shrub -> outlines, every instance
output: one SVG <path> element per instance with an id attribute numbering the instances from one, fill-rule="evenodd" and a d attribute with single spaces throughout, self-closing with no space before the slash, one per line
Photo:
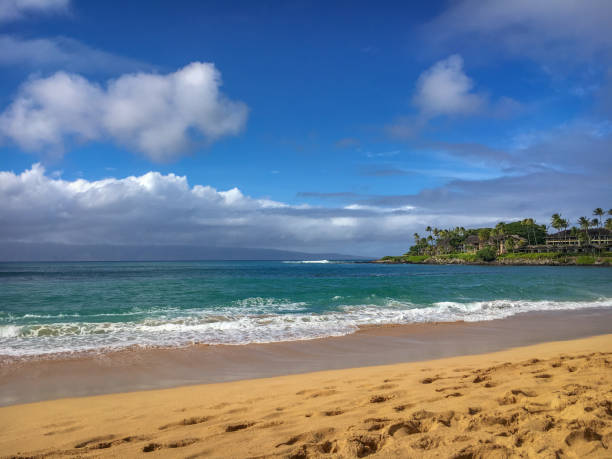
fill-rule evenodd
<path id="1" fill-rule="evenodd" d="M 403 261 L 410 263 L 421 263 L 429 257 L 425 255 L 412 255 L 408 256 L 403 256 Z"/>
<path id="2" fill-rule="evenodd" d="M 491 261 L 495 260 L 496 256 L 496 254 L 495 250 L 491 247 L 485 247 L 477 252 L 475 257 L 479 260 L 488 262 Z"/>
<path id="3" fill-rule="evenodd" d="M 595 262 L 595 258 L 592 256 L 578 256 L 576 259 L 576 264 L 579 265 L 587 265 L 594 264 Z"/>
<path id="4" fill-rule="evenodd" d="M 538 259 L 552 259 L 563 258 L 566 256 L 559 252 L 547 252 L 543 253 L 507 253 L 500 256 L 500 258 L 513 259 L 531 259 L 529 260 Z"/>

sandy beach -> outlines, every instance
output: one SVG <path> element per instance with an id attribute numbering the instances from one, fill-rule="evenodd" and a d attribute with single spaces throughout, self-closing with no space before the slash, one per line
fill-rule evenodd
<path id="1" fill-rule="evenodd" d="M 66 399 L 0 408 L 0 452 L 3 457 L 289 457 L 293 458 L 320 457 L 610 457 L 612 444 L 612 334 L 576 340 L 551 342 L 493 353 L 419 362 L 328 371 L 224 383 Z"/>

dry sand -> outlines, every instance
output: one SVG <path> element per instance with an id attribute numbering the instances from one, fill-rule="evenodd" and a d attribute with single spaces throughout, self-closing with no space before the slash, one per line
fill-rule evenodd
<path id="1" fill-rule="evenodd" d="M 59 400 L 0 408 L 0 456 L 145 457 L 375 457 L 612 457 L 612 334 L 579 340 L 547 343 L 487 354 L 421 362 L 321 372 L 217 384 Z"/>

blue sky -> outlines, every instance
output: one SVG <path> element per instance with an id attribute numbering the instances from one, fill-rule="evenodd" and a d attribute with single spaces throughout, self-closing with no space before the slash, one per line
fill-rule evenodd
<path id="1" fill-rule="evenodd" d="M 472 0 L 429 2 L 184 2 L 93 2 L 62 0 L 0 1 L 0 165 L 5 183 L 0 189 L 12 204 L 2 212 L 10 227 L 0 236 L 5 241 L 136 243 L 117 222 L 134 213 L 130 228 L 141 224 L 145 242 L 164 244 L 175 242 L 208 244 L 307 250 L 331 250 L 376 256 L 408 247 L 413 232 L 429 224 L 473 226 L 499 219 L 535 217 L 543 222 L 557 210 L 571 219 L 611 205 L 612 34 L 605 20 L 612 12 L 608 1 L 483 2 Z M 217 193 L 238 188 L 245 203 L 239 209 L 215 195 L 182 208 L 169 198 L 191 200 L 194 186 L 211 187 Z M 170 174 L 186 177 L 187 197 L 180 198 L 169 189 Z M 86 229 L 91 208 L 104 218 L 104 235 Z M 142 178 L 132 196 L 116 192 L 130 176 Z M 159 172 L 159 185 L 146 192 L 144 173 Z M 43 221 L 31 216 L 38 205 L 48 210 Z M 164 224 L 171 215 L 183 223 L 180 230 Z M 31 179 L 42 184 L 38 198 L 32 191 Z M 47 231 L 23 230 L 33 224 Z"/>

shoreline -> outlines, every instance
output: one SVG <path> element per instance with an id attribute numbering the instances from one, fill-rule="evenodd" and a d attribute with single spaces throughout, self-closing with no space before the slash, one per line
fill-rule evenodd
<path id="1" fill-rule="evenodd" d="M 462 265 L 485 266 L 538 266 L 571 267 L 594 267 L 603 268 L 612 267 L 612 263 L 607 261 L 603 262 L 598 262 L 583 264 L 578 263 L 574 260 L 564 262 L 551 259 L 537 259 L 533 260 L 525 259 L 498 259 L 490 262 L 484 261 L 470 261 L 457 258 L 443 260 L 431 258 L 423 261 L 407 261 L 409 260 L 393 261 L 380 259 L 370 261 L 369 263 L 394 265 L 401 264 L 428 265 Z"/>
<path id="2" fill-rule="evenodd" d="M 206 383 L 214 383 L 355 367 L 401 363 L 498 351 L 518 346 L 550 341 L 567 340 L 609 333 L 612 329 L 612 308 L 594 308 L 590 309 L 523 313 L 503 319 L 478 322 L 453 322 L 395 325 L 366 326 L 349 335 L 308 340 L 242 345 L 197 345 L 181 348 L 133 348 L 104 353 L 95 353 L 67 358 L 19 360 L 3 364 L 0 370 L 0 406 L 77 396 L 87 396 L 139 390 L 151 390 Z"/>
<path id="3" fill-rule="evenodd" d="M 0 454 L 4 456 L 155 457 L 367 457 L 507 457 L 511 455 L 547 457 L 606 457 L 612 447 L 612 402 L 610 398 L 612 334 L 568 341 L 552 341 L 495 352 L 399 364 L 363 367 L 240 381 L 48 401 L 0 408 Z"/>

